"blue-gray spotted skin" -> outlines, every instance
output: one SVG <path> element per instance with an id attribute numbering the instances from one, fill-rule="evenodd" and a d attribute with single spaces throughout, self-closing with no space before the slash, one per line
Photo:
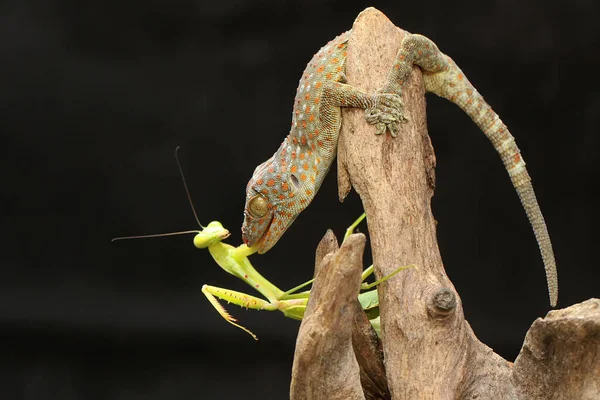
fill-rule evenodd
<path id="1" fill-rule="evenodd" d="M 307 66 L 299 83 L 293 110 L 291 131 L 274 155 L 256 169 L 247 186 L 245 216 L 242 230 L 244 242 L 250 246 L 257 246 L 260 254 L 272 248 L 303 209 L 312 201 L 335 157 L 341 120 L 341 107 L 355 107 L 365 109 L 367 122 L 377 125 L 377 133 L 383 133 L 387 127 L 394 137 L 398 131 L 398 124 L 406 120 L 401 101 L 402 88 L 411 75 L 414 64 L 422 69 L 425 89 L 456 104 L 469 115 L 488 138 L 502 159 L 533 228 L 545 265 L 551 304 L 556 305 L 558 293 L 556 266 L 550 238 L 523 159 L 513 137 L 506 126 L 478 92 L 451 58 L 441 52 L 431 40 L 421 35 L 406 33 L 388 77 L 387 84 L 374 95 L 365 94 L 345 83 L 345 64 L 350 31 L 339 36 L 320 49 Z"/>

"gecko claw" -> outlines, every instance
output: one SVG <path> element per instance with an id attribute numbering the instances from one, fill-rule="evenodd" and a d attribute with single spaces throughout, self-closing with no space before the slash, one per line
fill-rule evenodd
<path id="1" fill-rule="evenodd" d="M 405 123 L 409 120 L 404 114 L 404 105 L 399 95 L 391 93 L 378 93 L 373 96 L 374 103 L 375 103 L 374 107 L 365 110 L 365 119 L 369 124 L 376 125 L 376 135 L 382 135 L 388 128 L 392 137 L 396 137 L 398 135 L 400 123 Z"/>

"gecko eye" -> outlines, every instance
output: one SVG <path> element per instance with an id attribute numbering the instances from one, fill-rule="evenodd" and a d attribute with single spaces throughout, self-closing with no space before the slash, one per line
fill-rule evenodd
<path id="1" fill-rule="evenodd" d="M 267 214 L 268 210 L 268 205 L 266 199 L 260 195 L 255 195 L 249 202 L 249 210 L 251 215 L 256 218 L 262 218 Z"/>

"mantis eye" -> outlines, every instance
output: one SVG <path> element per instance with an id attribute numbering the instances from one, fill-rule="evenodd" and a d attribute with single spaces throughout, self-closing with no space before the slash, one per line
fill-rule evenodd
<path id="1" fill-rule="evenodd" d="M 262 195 L 257 195 L 251 199 L 250 198 L 249 205 L 249 210 L 252 216 L 258 218 L 262 218 L 267 214 L 268 210 L 268 205 L 266 200 Z"/>

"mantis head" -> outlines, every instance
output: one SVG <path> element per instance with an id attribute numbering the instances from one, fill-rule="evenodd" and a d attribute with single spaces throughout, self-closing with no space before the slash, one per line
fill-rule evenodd
<path id="1" fill-rule="evenodd" d="M 212 221 L 204 228 L 196 234 L 193 241 L 195 247 L 200 248 L 206 248 L 213 244 L 220 242 L 230 236 L 230 232 L 222 226 L 220 222 L 216 221 Z"/>

